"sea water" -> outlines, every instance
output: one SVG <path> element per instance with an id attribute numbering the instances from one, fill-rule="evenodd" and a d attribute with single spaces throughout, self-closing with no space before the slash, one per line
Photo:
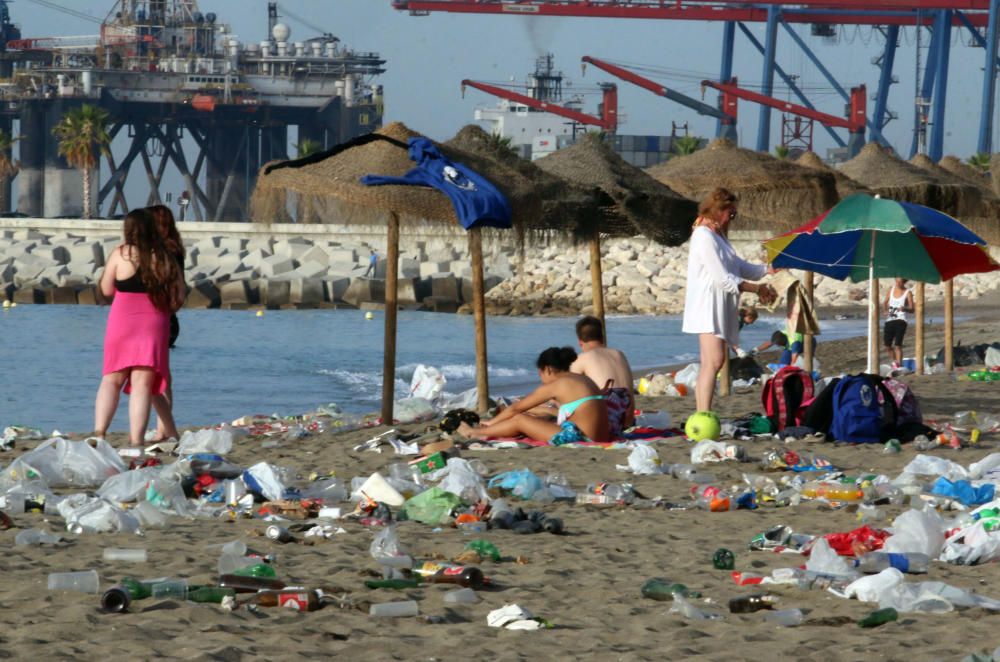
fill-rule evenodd
<path id="1" fill-rule="evenodd" d="M 171 353 L 176 417 L 180 427 L 229 421 L 246 414 L 301 414 L 333 401 L 347 411 L 362 412 L 378 410 L 382 382 L 383 314 L 378 311 L 370 321 L 358 310 L 289 310 L 265 312 L 185 309 L 180 312 L 181 336 Z M 94 399 L 101 375 L 107 308 L 91 306 L 23 305 L 0 312 L 0 427 L 15 424 L 77 432 L 92 430 Z M 398 320 L 396 394 L 405 396 L 415 367 L 420 363 L 438 368 L 447 378 L 447 392 L 457 393 L 475 386 L 474 322 L 470 316 L 402 311 Z M 538 383 L 534 363 L 539 352 L 549 346 L 576 346 L 573 318 L 490 317 L 487 322 L 490 387 L 493 394 L 526 393 Z M 682 333 L 680 316 L 615 316 L 607 321 L 610 344 L 626 352 L 638 377 L 645 368 L 688 362 L 697 358 L 697 338 Z M 865 320 L 824 320 L 818 355 L 822 359 L 822 341 L 865 334 Z M 763 318 L 742 332 L 743 346 L 756 346 L 783 324 L 783 318 Z M 127 395 L 123 397 L 111 430 L 127 430 Z"/>

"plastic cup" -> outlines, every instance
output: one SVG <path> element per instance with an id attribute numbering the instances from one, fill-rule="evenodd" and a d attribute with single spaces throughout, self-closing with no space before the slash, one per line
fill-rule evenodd
<path id="1" fill-rule="evenodd" d="M 168 519 L 166 514 L 151 503 L 147 501 L 142 501 L 135 506 L 132 511 L 138 518 L 142 526 L 149 527 L 161 527 L 166 525 Z"/>
<path id="2" fill-rule="evenodd" d="M 157 598 L 167 598 L 186 599 L 188 586 L 186 579 L 178 579 L 176 580 L 169 580 L 158 582 L 152 585 L 151 590 L 152 597 Z"/>
<path id="3" fill-rule="evenodd" d="M 106 561 L 118 561 L 142 563 L 148 561 L 147 549 L 106 548 L 103 552 L 103 559 Z"/>
<path id="4" fill-rule="evenodd" d="M 472 604 L 478 602 L 478 597 L 473 589 L 469 588 L 463 588 L 451 591 L 444 594 L 443 600 L 445 604 Z"/>
<path id="5" fill-rule="evenodd" d="M 247 546 L 242 540 L 236 540 L 225 543 L 221 547 L 221 554 L 229 554 L 239 556 L 244 556 L 248 550 Z"/>
<path id="6" fill-rule="evenodd" d="M 406 601 L 372 604 L 370 607 L 370 616 L 379 617 L 404 617 L 415 616 L 419 614 L 419 609 L 417 601 Z"/>
<path id="7" fill-rule="evenodd" d="M 240 555 L 223 553 L 219 558 L 218 567 L 218 571 L 220 575 L 225 574 L 231 574 L 237 570 L 254 565 L 259 561 L 254 559 Z"/>
<path id="8" fill-rule="evenodd" d="M 764 621 L 787 627 L 794 627 L 800 625 L 804 620 L 804 613 L 799 609 L 786 609 L 766 612 L 764 616 Z"/>
<path id="9" fill-rule="evenodd" d="M 236 479 L 224 480 L 224 488 L 225 500 L 227 505 L 234 506 L 238 504 L 240 498 L 246 494 L 246 488 L 242 480 Z"/>
<path id="10" fill-rule="evenodd" d="M 74 591 L 93 594 L 97 593 L 99 589 L 99 578 L 96 570 L 88 570 L 88 571 L 53 573 L 48 574 L 48 590 Z"/>

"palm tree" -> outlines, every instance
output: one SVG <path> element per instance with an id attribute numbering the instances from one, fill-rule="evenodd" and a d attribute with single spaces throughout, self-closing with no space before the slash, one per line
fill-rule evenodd
<path id="1" fill-rule="evenodd" d="M 693 153 L 699 149 L 702 141 L 700 137 L 687 135 L 673 139 L 671 146 L 671 151 L 680 156 L 689 155 Z"/>
<path id="2" fill-rule="evenodd" d="M 979 152 L 971 156 L 967 160 L 968 164 L 974 167 L 980 172 L 985 173 L 990 170 L 991 154 Z"/>
<path id="3" fill-rule="evenodd" d="M 789 148 L 785 145 L 779 145 L 775 147 L 774 154 L 776 158 L 784 160 L 788 158 L 790 153 Z"/>
<path id="4" fill-rule="evenodd" d="M 513 138 L 510 136 L 504 136 L 498 133 L 491 133 L 486 143 L 486 147 L 491 151 L 495 153 L 508 153 L 516 156 L 518 153 L 513 144 Z"/>
<path id="5" fill-rule="evenodd" d="M 14 143 L 20 139 L 20 137 L 14 137 L 0 129 L 0 212 L 5 212 L 9 211 L 8 188 L 9 180 L 15 176 L 19 171 L 20 162 L 12 159 L 11 151 Z"/>
<path id="6" fill-rule="evenodd" d="M 324 146 L 318 141 L 306 138 L 299 143 L 295 145 L 297 152 L 299 158 L 307 157 L 322 150 Z"/>
<path id="7" fill-rule="evenodd" d="M 82 171 L 83 200 L 84 206 L 83 217 L 90 219 L 92 206 L 91 171 L 97 166 L 100 154 L 108 155 L 111 140 L 107 130 L 109 113 L 96 106 L 84 103 L 81 107 L 67 111 L 52 131 L 59 140 L 58 153 L 65 158 L 69 165 Z"/>

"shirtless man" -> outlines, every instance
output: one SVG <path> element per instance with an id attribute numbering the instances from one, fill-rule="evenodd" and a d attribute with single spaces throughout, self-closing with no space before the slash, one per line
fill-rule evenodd
<path id="1" fill-rule="evenodd" d="M 571 372 L 587 376 L 600 388 L 604 388 L 611 381 L 607 400 L 612 433 L 618 433 L 634 425 L 634 416 L 635 406 L 633 388 L 633 376 L 628 360 L 621 351 L 606 347 L 604 337 L 603 326 L 597 317 L 588 316 L 579 320 L 575 326 L 581 353 L 570 368 Z"/>

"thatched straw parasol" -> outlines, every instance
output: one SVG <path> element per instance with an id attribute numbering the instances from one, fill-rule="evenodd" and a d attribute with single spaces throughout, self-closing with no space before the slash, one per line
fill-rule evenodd
<path id="1" fill-rule="evenodd" d="M 981 171 L 964 162 L 959 158 L 953 155 L 946 155 L 938 163 L 939 167 L 955 175 L 968 182 L 975 184 L 988 190 L 992 193 L 990 187 L 989 174 Z"/>
<path id="2" fill-rule="evenodd" d="M 857 182 L 838 170 L 832 168 L 822 161 L 816 153 L 811 151 L 806 151 L 796 160 L 796 164 L 806 167 L 831 173 L 835 179 L 838 196 L 842 199 L 856 193 L 870 193 L 869 189 Z"/>
<path id="3" fill-rule="evenodd" d="M 955 190 L 958 197 L 956 204 L 955 216 L 964 219 L 977 218 L 983 215 L 985 199 L 984 191 L 981 187 L 962 178 L 936 164 L 926 154 L 918 154 L 910 159 L 909 163 L 929 173 L 937 183 Z"/>
<path id="4" fill-rule="evenodd" d="M 787 160 L 781 160 L 767 154 L 736 147 L 732 142 L 724 139 L 717 139 L 706 148 L 685 156 L 676 157 L 646 170 L 650 175 L 691 200 L 701 200 L 717 187 L 728 188 L 740 199 L 740 226 L 749 229 L 761 229 L 775 234 L 795 228 L 833 206 L 838 200 L 833 174 L 799 166 Z"/>
<path id="5" fill-rule="evenodd" d="M 450 201 L 444 194 L 430 188 L 403 185 L 365 186 L 358 181 L 366 174 L 402 176 L 416 165 L 408 157 L 407 139 L 420 135 L 400 123 L 393 123 L 378 131 L 308 157 L 270 164 L 262 169 L 252 202 L 254 218 L 263 221 L 281 217 L 280 211 L 295 201 L 298 208 L 309 207 L 312 213 L 335 218 L 338 223 L 360 223 L 387 222 L 387 247 L 382 413 L 383 423 L 391 425 L 394 401 L 399 233 L 401 220 L 409 227 L 418 227 L 427 223 L 456 223 L 457 219 Z M 482 246 L 480 228 L 472 228 L 468 234 L 473 276 L 473 306 L 476 330 L 477 385 L 480 409 L 486 409 L 488 393 Z M 516 180 L 514 171 L 504 171 L 499 177 L 496 167 L 485 159 L 450 148 L 441 150 L 454 161 L 469 166 L 497 185 L 508 197 L 515 214 L 521 221 L 539 212 L 541 202 Z"/>
<path id="6" fill-rule="evenodd" d="M 445 144 L 496 162 L 502 167 L 512 169 L 532 183 L 534 191 L 542 197 L 542 212 L 538 218 L 517 228 L 521 239 L 525 230 L 536 232 L 556 231 L 570 236 L 577 241 L 588 241 L 591 249 L 590 269 L 592 280 L 592 295 L 594 314 L 604 324 L 605 316 L 600 251 L 600 233 L 607 231 L 607 213 L 614 208 L 615 200 L 595 184 L 577 182 L 542 169 L 534 162 L 525 161 L 477 125 L 467 125 Z"/>
<path id="7" fill-rule="evenodd" d="M 553 153 L 534 162 L 541 169 L 571 181 L 590 186 L 595 186 L 606 192 L 615 202 L 615 206 L 609 209 L 608 220 L 601 228 L 602 232 L 613 236 L 633 236 L 638 234 L 668 246 L 682 245 L 690 237 L 693 221 L 697 214 L 697 203 L 682 196 L 638 168 L 628 163 L 617 154 L 596 134 L 585 134 L 573 145 Z"/>

